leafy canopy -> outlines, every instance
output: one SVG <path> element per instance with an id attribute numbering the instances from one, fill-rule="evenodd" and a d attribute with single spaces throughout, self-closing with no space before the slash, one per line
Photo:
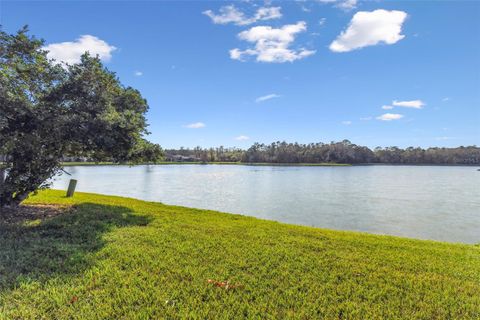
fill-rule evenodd
<path id="1" fill-rule="evenodd" d="M 153 161 L 161 157 L 161 148 L 142 138 L 147 134 L 145 114 L 148 109 L 147 103 L 138 90 L 123 86 L 115 74 L 104 67 L 98 57 L 93 57 L 86 53 L 82 56 L 80 63 L 73 65 L 60 64 L 47 58 L 47 52 L 42 50 L 43 41 L 29 35 L 26 27 L 13 35 L 0 31 L 0 155 L 4 155 L 4 168 L 8 173 L 4 183 L 0 185 L 0 206 L 17 204 L 27 197 L 29 193 L 46 186 L 46 181 L 61 170 L 61 161 L 63 156 L 85 156 L 98 161 L 129 162 Z"/>

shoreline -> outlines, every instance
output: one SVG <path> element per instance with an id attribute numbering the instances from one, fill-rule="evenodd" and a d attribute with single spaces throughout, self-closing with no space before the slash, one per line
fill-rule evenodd
<path id="1" fill-rule="evenodd" d="M 443 244 L 457 245 L 480 246 L 480 236 L 477 242 L 468 242 L 454 241 L 438 240 L 426 238 L 419 238 L 383 233 L 379 233 L 349 229 L 335 229 L 326 227 L 286 222 L 279 220 L 256 217 L 257 216 L 241 213 L 222 211 L 207 208 L 195 207 L 165 203 L 158 201 L 151 201 L 133 197 L 109 194 L 86 192 L 79 191 L 74 194 L 77 195 L 99 197 L 116 198 L 120 200 L 125 200 L 142 202 L 175 208 L 198 211 L 211 212 L 232 216 L 236 216 L 260 221 L 276 223 L 281 225 L 295 227 L 305 228 L 317 230 L 322 230 L 331 232 L 348 233 L 366 236 L 381 237 L 389 237 L 406 240 L 428 242 Z M 49 191 L 62 194 L 67 192 L 65 190 L 57 189 L 44 189 L 48 192 Z"/>
<path id="2" fill-rule="evenodd" d="M 354 164 L 332 163 L 256 163 L 234 162 L 175 162 L 163 161 L 165 162 L 131 164 L 125 163 L 101 162 L 64 162 L 61 164 L 65 167 L 78 166 L 125 166 L 148 165 L 227 165 L 250 166 L 274 166 L 297 167 L 343 167 L 366 166 L 429 166 L 452 167 L 480 167 L 480 164 L 419 164 L 397 163 L 358 163 Z"/>
<path id="3" fill-rule="evenodd" d="M 134 164 L 130 164 L 106 162 L 101 162 L 97 163 L 93 162 L 65 162 L 61 164 L 66 167 L 71 166 L 119 166 L 124 165 L 124 166 L 147 165 L 232 165 L 255 166 L 327 166 L 353 166 L 350 164 L 328 163 L 255 163 L 233 162 L 174 162 L 164 161 L 166 162 L 144 163 Z"/>

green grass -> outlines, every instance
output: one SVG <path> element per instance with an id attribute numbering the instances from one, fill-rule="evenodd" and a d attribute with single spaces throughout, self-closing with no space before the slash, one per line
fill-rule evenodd
<path id="1" fill-rule="evenodd" d="M 443 243 L 294 226 L 237 215 L 172 206 L 117 197 L 78 193 L 72 198 L 63 198 L 64 192 L 46 191 L 30 199 L 27 203 L 74 205 L 69 212 L 46 220 L 17 223 L 0 223 L 0 319 L 241 319 L 480 319 L 480 246 Z M 229 289 L 208 282 L 209 278 L 218 282 L 229 281 Z"/>
<path id="2" fill-rule="evenodd" d="M 199 162 L 195 161 L 191 162 L 181 162 L 163 161 L 159 161 L 151 165 L 240 165 L 263 166 L 351 166 L 350 164 L 330 163 L 255 163 L 233 162 Z M 65 162 L 61 164 L 64 166 L 88 166 L 111 165 L 129 165 L 127 164 L 115 164 L 111 162 Z"/>

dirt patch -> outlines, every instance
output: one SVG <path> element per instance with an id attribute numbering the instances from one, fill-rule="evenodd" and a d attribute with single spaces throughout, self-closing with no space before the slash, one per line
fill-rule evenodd
<path id="1" fill-rule="evenodd" d="M 58 205 L 22 205 L 12 208 L 0 208 L 0 223 L 14 224 L 23 222 L 31 220 L 43 220 L 63 214 L 71 210 L 72 206 Z"/>

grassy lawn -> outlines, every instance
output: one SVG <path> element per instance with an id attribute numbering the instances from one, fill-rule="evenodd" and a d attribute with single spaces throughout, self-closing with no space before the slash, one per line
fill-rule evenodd
<path id="1" fill-rule="evenodd" d="M 171 206 L 123 198 L 79 193 L 69 199 L 63 197 L 64 192 L 46 191 L 28 200 L 28 204 L 61 205 L 55 209 L 63 213 L 43 219 L 30 218 L 18 221 L 0 220 L 0 319 L 178 319 L 237 319 L 242 318 L 269 319 L 480 319 L 480 246 L 433 242 L 295 226 L 230 214 Z"/>

